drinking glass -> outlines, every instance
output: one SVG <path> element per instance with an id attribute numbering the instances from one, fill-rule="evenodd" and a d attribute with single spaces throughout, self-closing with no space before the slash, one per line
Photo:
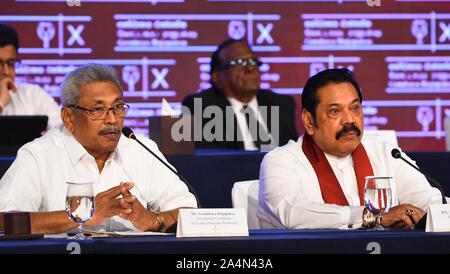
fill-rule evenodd
<path id="1" fill-rule="evenodd" d="M 70 219 L 78 225 L 78 231 L 76 235 L 68 238 L 72 239 L 81 240 L 90 239 L 86 236 L 82 233 L 82 227 L 83 223 L 87 222 L 92 216 L 94 212 L 95 205 L 94 204 L 94 199 L 93 182 L 85 182 L 81 183 L 67 182 L 68 186 L 66 198 L 66 211 Z"/>
<path id="2" fill-rule="evenodd" d="M 376 224 L 373 230 L 386 230 L 381 224 L 381 214 L 388 212 L 391 206 L 392 202 L 391 186 L 390 180 L 392 180 L 392 177 L 385 177 L 369 176 L 365 178 L 365 189 L 364 194 L 365 206 L 371 213 L 375 215 L 376 219 Z"/>

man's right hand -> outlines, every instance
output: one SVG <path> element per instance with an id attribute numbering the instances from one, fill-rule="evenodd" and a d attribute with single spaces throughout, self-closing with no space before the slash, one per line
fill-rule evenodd
<path id="1" fill-rule="evenodd" d="M 18 91 L 17 90 L 13 80 L 11 78 L 7 77 L 6 77 L 0 80 L 0 113 L 3 112 L 3 107 L 4 107 L 9 103 L 11 99 L 10 100 L 9 90 L 11 90 L 14 92 Z"/>
<path id="2" fill-rule="evenodd" d="M 101 224 L 108 219 L 121 213 L 126 214 L 130 214 L 132 210 L 131 205 L 135 200 L 137 198 L 134 196 L 130 196 L 122 198 L 118 198 L 123 192 L 128 191 L 134 186 L 132 185 L 127 185 L 121 184 L 117 186 L 103 192 L 97 194 L 95 198 L 95 207 L 94 214 L 90 220 L 86 222 L 85 226 L 95 226 Z"/>
<path id="3" fill-rule="evenodd" d="M 381 223 L 383 227 L 391 227 L 402 228 L 407 225 L 409 229 L 414 229 L 414 227 L 419 221 L 426 213 L 425 211 L 420 208 L 414 206 L 410 204 L 401 204 L 390 209 L 387 214 L 382 214 Z"/>

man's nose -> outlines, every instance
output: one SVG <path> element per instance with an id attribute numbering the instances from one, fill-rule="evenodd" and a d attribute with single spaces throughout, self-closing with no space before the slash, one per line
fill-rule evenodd
<path id="1" fill-rule="evenodd" d="M 105 121 L 106 124 L 116 124 L 117 122 L 116 116 L 115 115 L 113 109 L 109 109 L 106 114 Z"/>
<path id="2" fill-rule="evenodd" d="M 257 65 L 246 64 L 248 65 L 245 67 L 246 70 L 250 72 L 256 71 L 260 70 L 259 69 Z"/>
<path id="3" fill-rule="evenodd" d="M 343 113 L 341 122 L 343 123 L 341 124 L 351 124 L 355 123 L 356 120 L 355 119 L 354 115 L 351 111 L 347 110 L 344 110 Z"/>
<path id="4" fill-rule="evenodd" d="M 8 76 L 9 76 L 14 68 L 10 67 L 6 62 L 1 62 L 0 65 L 0 74 L 2 74 Z"/>

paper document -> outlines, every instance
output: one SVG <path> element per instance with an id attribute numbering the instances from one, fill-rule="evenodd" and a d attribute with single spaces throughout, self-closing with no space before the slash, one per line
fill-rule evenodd
<path id="1" fill-rule="evenodd" d="M 109 232 L 97 231 L 83 230 L 84 235 L 85 234 L 89 234 L 89 237 L 97 238 L 100 237 L 119 237 L 134 236 L 132 237 L 139 236 L 151 236 L 172 235 L 173 233 L 154 232 L 150 231 L 143 231 L 145 232 L 137 231 L 119 231 Z M 69 236 L 65 233 L 60 233 L 58 234 L 45 234 L 44 237 L 47 238 L 66 238 Z"/>

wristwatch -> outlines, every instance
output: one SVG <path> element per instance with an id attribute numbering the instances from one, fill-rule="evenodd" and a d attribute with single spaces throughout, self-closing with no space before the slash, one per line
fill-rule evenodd
<path id="1" fill-rule="evenodd" d="M 363 219 L 362 227 L 369 228 L 371 228 L 375 226 L 376 220 L 375 216 L 366 208 L 364 208 L 363 213 L 362 219 Z"/>
<path id="2" fill-rule="evenodd" d="M 160 213 L 156 212 L 155 213 L 157 222 L 159 223 L 158 228 L 155 230 L 158 232 L 160 232 L 163 227 L 164 227 L 165 223 L 164 218 Z"/>

